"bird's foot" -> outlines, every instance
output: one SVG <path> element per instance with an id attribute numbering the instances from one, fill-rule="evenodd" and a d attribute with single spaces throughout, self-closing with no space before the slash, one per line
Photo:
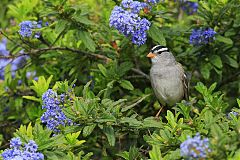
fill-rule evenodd
<path id="1" fill-rule="evenodd" d="M 164 107 L 162 106 L 159 110 L 157 114 L 155 115 L 155 119 L 159 120 L 159 116 Z"/>

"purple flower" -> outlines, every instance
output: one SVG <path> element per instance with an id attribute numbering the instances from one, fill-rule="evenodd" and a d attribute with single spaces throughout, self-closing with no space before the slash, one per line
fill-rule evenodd
<path id="1" fill-rule="evenodd" d="M 150 23 L 147 19 L 143 18 L 137 25 L 135 32 L 132 35 L 132 42 L 135 44 L 139 45 L 139 46 L 145 43 L 147 39 L 147 35 L 146 30 L 149 30 L 149 26 L 151 25 Z"/>
<path id="2" fill-rule="evenodd" d="M 37 151 L 38 147 L 34 140 L 30 140 L 27 144 L 26 143 L 24 148 L 22 145 L 22 143 L 19 137 L 17 138 L 12 138 L 10 142 L 10 149 L 6 149 L 1 155 L 3 158 L 3 160 L 44 160 L 44 155 L 42 153 L 38 152 Z"/>
<path id="3" fill-rule="evenodd" d="M 206 158 L 209 152 L 211 152 L 211 149 L 209 147 L 209 142 L 208 138 L 201 139 L 200 135 L 198 132 L 195 137 L 191 138 L 188 136 L 187 140 L 184 141 L 180 146 L 181 156 L 186 157 L 184 158 L 194 159 L 192 158 L 197 159 Z"/>
<path id="4" fill-rule="evenodd" d="M 40 38 L 41 34 L 42 33 L 38 32 L 36 33 L 35 33 L 34 37 L 36 38 Z"/>
<path id="5" fill-rule="evenodd" d="M 22 144 L 21 140 L 18 136 L 17 138 L 12 138 L 10 142 L 10 147 L 13 148 L 19 148 Z"/>
<path id="6" fill-rule="evenodd" d="M 140 11 L 146 7 L 148 7 L 148 5 L 146 3 L 137 1 L 129 0 L 123 0 L 121 3 L 121 5 L 123 8 L 128 10 L 132 13 L 138 14 Z"/>
<path id="7" fill-rule="evenodd" d="M 201 45 L 208 44 L 208 43 L 213 41 L 216 38 L 214 37 L 216 33 L 213 29 L 209 28 L 210 29 L 204 29 L 206 30 L 200 29 L 196 30 L 196 29 L 193 30 L 191 35 L 190 38 L 190 44 L 197 45 Z"/>
<path id="8" fill-rule="evenodd" d="M 137 13 L 142 9 L 145 4 L 146 3 L 137 2 L 130 0 L 123 0 L 121 4 L 124 8 L 127 8 L 131 10 L 125 10 L 121 7 L 117 6 L 116 5 L 112 11 L 110 18 L 110 27 L 112 27 L 116 28 L 119 32 L 123 34 L 127 37 L 131 37 L 134 44 L 141 45 L 145 43 L 147 39 L 147 35 L 146 32 L 149 28 L 151 24 L 148 20 L 144 18 L 142 19 L 139 17 Z"/>
<path id="9" fill-rule="evenodd" d="M 181 7 L 185 12 L 186 10 L 187 14 L 191 15 L 196 12 L 197 12 L 198 8 L 198 3 L 197 2 L 185 1 L 186 0 L 182 1 Z"/>
<path id="10" fill-rule="evenodd" d="M 32 30 L 33 26 L 32 21 L 24 21 L 19 24 L 20 28 L 19 33 L 22 37 L 30 37 L 32 34 Z"/>
<path id="11" fill-rule="evenodd" d="M 239 113 L 234 111 L 232 111 L 228 113 L 227 116 L 228 119 L 232 120 L 232 119 L 231 115 L 235 116 L 235 117 L 239 115 Z"/>
<path id="12" fill-rule="evenodd" d="M 64 98 L 63 94 L 59 96 L 58 96 L 56 92 L 50 89 L 48 89 L 42 96 L 43 106 L 42 104 L 42 109 L 46 109 L 46 110 L 41 117 L 41 119 L 42 123 L 46 123 L 47 129 L 48 127 L 51 131 L 52 130 L 57 133 L 61 131 L 57 128 L 61 126 L 71 125 L 72 123 L 72 121 L 68 118 L 66 116 L 63 112 L 61 108 L 60 103 L 61 101 L 63 104 L 64 99 L 62 98 Z"/>
<path id="13" fill-rule="evenodd" d="M 42 99 L 44 106 L 43 104 L 42 109 L 48 109 L 50 110 L 56 108 L 55 104 L 59 102 L 54 102 L 56 101 L 55 100 L 57 101 L 57 93 L 52 90 L 53 89 L 49 89 L 42 95 Z"/>
<path id="14" fill-rule="evenodd" d="M 155 4 L 159 2 L 161 0 L 147 0 L 148 4 L 149 3 Z"/>
<path id="15" fill-rule="evenodd" d="M 5 38 L 4 37 L 0 43 L 0 55 L 5 56 L 7 56 L 9 54 L 9 50 L 8 52 L 6 45 L 7 45 L 7 39 Z"/>
<path id="16" fill-rule="evenodd" d="M 0 79 L 4 79 L 4 71 L 5 67 L 12 61 L 10 59 L 2 58 L 0 58 Z M 6 46 L 7 44 L 7 39 L 5 38 L 4 37 L 0 43 L 0 56 L 7 56 L 9 55 L 9 51 L 8 51 Z"/>
<path id="17" fill-rule="evenodd" d="M 36 71 L 28 71 L 27 73 L 26 71 L 26 77 L 29 79 L 33 79 L 31 78 L 35 79 L 39 77 L 36 77 Z"/>
<path id="18" fill-rule="evenodd" d="M 24 21 L 19 24 L 20 28 L 19 33 L 22 37 L 31 37 L 34 29 L 38 29 L 42 28 L 42 21 L 37 21 L 39 22 L 33 21 Z M 40 32 L 36 32 L 34 35 L 35 38 L 39 38 L 41 33 Z"/>
<path id="19" fill-rule="evenodd" d="M 29 57 L 27 56 L 20 56 L 14 59 L 14 60 L 6 58 L 0 58 L 0 79 L 4 79 L 4 71 L 5 67 L 9 64 L 11 64 L 11 73 L 13 78 L 15 75 L 16 70 L 23 67 L 26 63 L 26 62 Z M 4 39 L 3 39 L 1 44 L 0 42 L 0 56 L 9 56 L 9 52 L 6 48 L 7 41 L 8 40 Z M 23 53 L 23 51 L 18 52 L 21 53 Z"/>
<path id="20" fill-rule="evenodd" d="M 26 144 L 25 145 L 25 151 L 34 152 L 36 152 L 38 147 L 36 143 L 34 142 L 36 141 L 31 140 Z"/>
<path id="21" fill-rule="evenodd" d="M 60 102 L 63 103 L 64 103 L 65 99 L 65 95 L 66 96 L 64 93 L 60 95 Z"/>

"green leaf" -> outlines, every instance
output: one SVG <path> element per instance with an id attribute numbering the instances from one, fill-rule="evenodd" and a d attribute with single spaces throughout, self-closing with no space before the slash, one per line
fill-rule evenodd
<path id="1" fill-rule="evenodd" d="M 182 158 L 180 157 L 182 157 L 180 153 L 180 149 L 176 149 L 175 151 L 169 151 L 167 155 L 163 157 L 165 158 L 162 159 L 167 160 L 178 160 Z"/>
<path id="2" fill-rule="evenodd" d="M 120 81 L 119 82 L 121 87 L 122 87 L 129 90 L 133 90 L 134 88 L 130 81 L 126 80 L 122 80 Z"/>
<path id="3" fill-rule="evenodd" d="M 137 101 L 130 105 L 126 106 L 123 108 L 122 108 L 121 112 L 124 112 L 132 108 L 140 103 L 145 99 L 151 95 L 152 94 L 148 94 L 144 96 L 139 98 Z"/>
<path id="4" fill-rule="evenodd" d="M 120 64 L 116 71 L 117 71 L 117 74 L 121 77 L 125 75 L 126 75 L 127 71 L 129 71 L 132 67 L 133 69 L 133 64 L 130 62 L 124 62 Z"/>
<path id="5" fill-rule="evenodd" d="M 218 124 L 214 123 L 215 124 L 211 124 L 211 134 L 213 138 L 214 136 L 214 139 L 220 141 L 223 135 L 223 131 L 222 130 Z"/>
<path id="6" fill-rule="evenodd" d="M 94 155 L 92 154 L 94 153 L 90 152 L 86 154 L 86 156 L 85 154 L 81 160 L 89 160 L 93 158 L 89 158 Z M 78 158 L 77 160 L 79 160 Z"/>
<path id="7" fill-rule="evenodd" d="M 40 1 L 38 0 L 22 0 L 20 1 L 13 1 L 16 2 L 12 4 L 7 6 L 9 8 L 8 12 L 8 16 L 13 17 L 19 22 L 20 22 L 27 19 L 28 18 L 30 20 L 36 17 L 31 17 L 31 14 L 28 13 L 32 13 L 35 7 L 36 8 L 38 6 Z"/>
<path id="8" fill-rule="evenodd" d="M 200 71 L 202 75 L 204 78 L 205 79 L 209 79 L 210 75 L 210 71 L 212 68 L 212 67 L 209 63 L 205 63 L 207 64 L 203 64 L 200 68 Z"/>
<path id="9" fill-rule="evenodd" d="M 88 48 L 91 52 L 95 52 L 96 45 L 94 41 L 92 39 L 89 32 L 83 31 L 79 31 L 78 34 L 80 38 L 87 49 Z"/>
<path id="10" fill-rule="evenodd" d="M 24 96 L 22 97 L 29 100 L 38 101 L 36 102 L 41 102 L 41 99 L 37 98 L 33 96 Z"/>
<path id="11" fill-rule="evenodd" d="M 147 117 L 149 118 L 145 118 L 143 122 L 143 127 L 148 128 L 152 128 L 150 127 L 155 128 L 163 128 L 163 126 L 162 122 L 158 121 L 153 117 Z"/>
<path id="12" fill-rule="evenodd" d="M 228 158 L 228 160 L 239 160 L 240 158 L 240 149 L 238 149 L 235 153 L 233 157 L 232 158 Z"/>
<path id="13" fill-rule="evenodd" d="M 43 154 L 48 158 L 46 159 L 53 160 L 66 160 L 67 158 L 67 156 L 64 152 L 56 150 L 54 151 L 44 151 Z"/>
<path id="14" fill-rule="evenodd" d="M 89 17 L 83 16 L 75 15 L 77 16 L 73 16 L 73 17 L 77 22 L 87 25 L 94 25 L 94 21 L 93 23 L 92 21 L 87 18 Z"/>
<path id="15" fill-rule="evenodd" d="M 237 98 L 237 102 L 239 109 L 240 107 L 240 99 Z"/>
<path id="16" fill-rule="evenodd" d="M 102 64 L 98 64 L 98 67 L 102 74 L 106 77 L 107 77 L 107 70 Z"/>
<path id="17" fill-rule="evenodd" d="M 164 46 L 166 45 L 166 41 L 164 37 L 162 32 L 161 31 L 156 25 L 152 24 L 148 32 L 149 36 L 155 41 L 159 43 L 159 44 Z"/>
<path id="18" fill-rule="evenodd" d="M 49 85 L 53 76 L 51 75 L 47 80 L 42 76 L 39 77 L 38 81 L 33 80 L 33 82 L 34 86 L 29 87 L 34 90 L 37 94 L 40 98 L 41 97 L 43 93 L 47 91 L 49 87 Z"/>
<path id="19" fill-rule="evenodd" d="M 224 43 L 232 46 L 233 44 L 233 42 L 230 38 L 224 37 L 218 34 L 217 36 L 216 34 L 216 41 L 223 42 Z"/>
<path id="20" fill-rule="evenodd" d="M 123 123 L 127 123 L 130 125 L 128 126 L 139 128 L 141 128 L 143 124 L 142 122 L 137 120 L 136 118 L 128 117 L 123 117 L 120 122 Z"/>
<path id="21" fill-rule="evenodd" d="M 167 129 L 163 129 L 165 130 L 160 130 L 160 135 L 163 141 L 169 141 L 170 140 L 172 136 L 169 130 Z"/>
<path id="22" fill-rule="evenodd" d="M 209 87 L 208 91 L 211 95 L 212 93 L 216 87 L 217 85 L 217 83 L 215 82 Z"/>
<path id="23" fill-rule="evenodd" d="M 116 142 L 114 130 L 112 126 L 104 126 L 103 131 L 107 138 L 110 146 L 115 146 L 115 140 Z"/>
<path id="24" fill-rule="evenodd" d="M 65 137 L 68 143 L 72 145 L 76 143 L 77 143 L 78 139 L 77 139 L 80 134 L 80 131 L 73 133 L 69 133 L 65 135 Z"/>
<path id="25" fill-rule="evenodd" d="M 41 145 L 39 143 L 39 150 L 43 150 L 54 147 L 55 146 L 59 145 L 63 145 L 64 143 L 68 143 L 67 142 L 64 136 L 62 135 L 57 135 L 57 136 L 46 139 L 40 141 Z"/>
<path id="26" fill-rule="evenodd" d="M 129 160 L 129 152 L 125 151 L 123 152 L 122 152 L 118 154 L 115 155 L 122 157 L 120 158 L 122 158 L 126 160 Z"/>
<path id="27" fill-rule="evenodd" d="M 154 146 L 153 144 L 152 149 L 149 153 L 150 159 L 153 160 L 162 160 L 161 151 L 159 146 L 155 145 Z"/>
<path id="28" fill-rule="evenodd" d="M 227 55 L 225 55 L 226 59 L 225 60 L 226 63 L 230 65 L 230 66 L 234 68 L 238 68 L 239 66 L 238 62 L 236 62 L 238 61 L 234 59 Z"/>
<path id="29" fill-rule="evenodd" d="M 223 65 L 222 66 L 222 61 L 220 57 L 221 56 L 216 55 L 212 55 L 210 58 L 210 62 L 215 66 L 220 69 L 221 69 Z"/>
<path id="30" fill-rule="evenodd" d="M 107 113 L 103 113 L 102 115 L 101 113 L 101 117 L 97 119 L 96 118 L 96 122 L 100 123 L 109 122 L 116 122 L 116 118 L 111 114 Z"/>
<path id="31" fill-rule="evenodd" d="M 21 125 L 20 127 L 14 134 L 14 136 L 19 137 L 22 139 L 25 139 L 23 140 L 27 141 L 31 139 L 33 139 L 33 128 L 30 122 L 28 125 L 29 126 Z"/>
<path id="32" fill-rule="evenodd" d="M 67 26 L 69 23 L 68 21 L 64 20 L 59 20 L 56 25 L 55 28 L 55 32 L 58 34 L 64 31 Z"/>
<path id="33" fill-rule="evenodd" d="M 139 148 L 134 147 L 136 146 L 131 146 L 129 150 L 129 160 L 135 160 L 139 158 L 140 156 L 138 149 Z"/>
<path id="34" fill-rule="evenodd" d="M 177 126 L 177 122 L 176 124 L 174 116 L 172 112 L 168 110 L 167 113 L 167 114 L 166 118 L 168 122 L 171 126 L 173 128 L 175 128 Z"/>
<path id="35" fill-rule="evenodd" d="M 84 87 L 83 91 L 82 92 L 84 98 L 94 98 L 95 96 L 93 92 L 89 89 L 90 84 L 91 86 L 92 81 L 89 81 Z"/>
<path id="36" fill-rule="evenodd" d="M 83 129 L 83 136 L 86 137 L 91 134 L 96 126 L 96 124 L 91 124 L 93 125 L 85 126 Z"/>

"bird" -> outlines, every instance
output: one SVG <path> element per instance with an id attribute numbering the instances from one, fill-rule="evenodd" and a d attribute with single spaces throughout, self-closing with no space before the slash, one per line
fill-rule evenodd
<path id="1" fill-rule="evenodd" d="M 168 48 L 165 46 L 159 45 L 155 45 L 147 55 L 147 57 L 151 59 L 151 63 L 152 63 L 150 71 L 150 77 L 151 85 L 155 94 L 156 97 L 162 106 L 156 115 L 157 118 L 164 106 L 172 106 L 184 99 L 188 100 L 189 94 L 189 83 L 188 78 L 182 66 L 179 62 L 177 62 L 175 58 Z"/>

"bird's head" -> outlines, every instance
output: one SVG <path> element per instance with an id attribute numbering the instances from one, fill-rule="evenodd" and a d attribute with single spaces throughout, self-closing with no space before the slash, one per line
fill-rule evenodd
<path id="1" fill-rule="evenodd" d="M 171 60 L 172 58 L 173 57 L 174 60 L 174 58 L 170 52 L 168 48 L 165 46 L 158 45 L 154 46 L 151 50 L 150 53 L 148 53 L 147 57 L 151 59 L 152 63 L 156 63 L 160 61 L 161 59 L 164 60 L 165 60 L 166 57 L 166 60 L 170 58 Z"/>

